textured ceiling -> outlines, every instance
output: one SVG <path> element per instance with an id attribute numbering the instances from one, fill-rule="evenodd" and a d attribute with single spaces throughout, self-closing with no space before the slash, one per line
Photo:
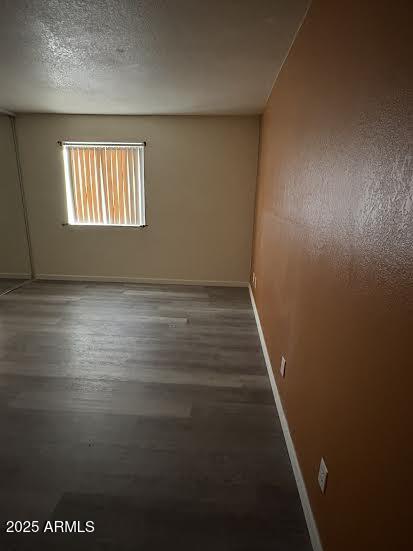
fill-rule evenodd
<path id="1" fill-rule="evenodd" d="M 0 0 L 0 108 L 16 112 L 32 112 L 138 114 L 256 113 L 262 111 L 273 83 L 306 10 L 308 0 L 88 0 L 39 0 L 28 2 L 24 0 Z"/>

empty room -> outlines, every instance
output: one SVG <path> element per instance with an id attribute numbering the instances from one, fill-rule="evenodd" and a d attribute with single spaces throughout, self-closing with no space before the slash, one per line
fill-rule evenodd
<path id="1" fill-rule="evenodd" d="M 0 497 L 0 551 L 405 551 L 412 548 L 413 430 L 411 407 L 413 311 L 413 131 L 412 10 L 410 1 L 309 0 L 35 0 L 0 1 Z"/>

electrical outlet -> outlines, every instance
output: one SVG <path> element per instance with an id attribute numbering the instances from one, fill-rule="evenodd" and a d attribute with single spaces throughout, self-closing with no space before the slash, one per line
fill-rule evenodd
<path id="1" fill-rule="evenodd" d="M 256 276 L 254 271 L 252 274 L 252 281 L 254 289 L 256 289 L 256 287 L 257 281 Z"/>
<path id="2" fill-rule="evenodd" d="M 326 490 L 327 479 L 328 475 L 328 470 L 325 462 L 323 457 L 322 456 L 320 463 L 318 478 L 318 482 L 322 493 L 324 494 Z"/>
<path id="3" fill-rule="evenodd" d="M 280 372 L 282 377 L 285 377 L 286 361 L 285 357 L 283 356 L 281 357 Z"/>

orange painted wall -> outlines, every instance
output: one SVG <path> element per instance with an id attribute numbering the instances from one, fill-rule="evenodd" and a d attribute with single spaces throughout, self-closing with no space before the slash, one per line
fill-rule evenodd
<path id="1" fill-rule="evenodd" d="M 314 0 L 270 97 L 262 122 L 252 270 L 258 276 L 255 297 L 277 382 L 325 551 L 407 550 L 412 541 L 413 417 L 412 336 L 413 308 L 412 285 L 413 264 L 412 62 L 411 2 L 383 2 Z M 330 469 L 326 495 L 322 495 L 316 483 L 321 455 Z M 281 380 L 278 370 L 281 354 L 287 357 L 286 378 Z"/>

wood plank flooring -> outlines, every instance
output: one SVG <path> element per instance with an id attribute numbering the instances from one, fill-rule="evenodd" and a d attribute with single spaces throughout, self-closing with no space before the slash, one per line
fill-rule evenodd
<path id="1" fill-rule="evenodd" d="M 14 288 L 28 280 L 20 279 L 18 279 L 0 278 L 0 295 L 6 291 L 7 291 Z"/>
<path id="2" fill-rule="evenodd" d="M 33 282 L 0 298 L 0 549 L 10 551 L 48 550 L 243 551 L 307 551 L 311 549 L 304 518 L 276 411 L 247 290 L 230 288 L 51 282 Z M 94 521 L 95 532 L 78 534 L 5 534 L 5 520 L 39 520 L 41 528 L 46 520 Z"/>

